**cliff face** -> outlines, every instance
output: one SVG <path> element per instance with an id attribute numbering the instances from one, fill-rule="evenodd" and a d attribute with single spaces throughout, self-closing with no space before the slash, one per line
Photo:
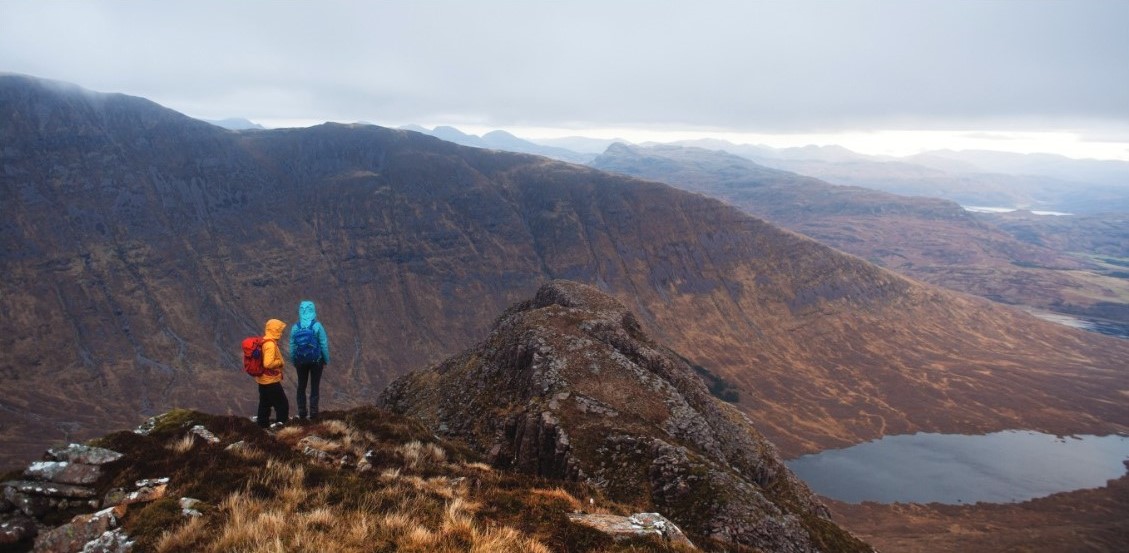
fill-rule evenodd
<path id="1" fill-rule="evenodd" d="M 440 435 L 459 438 L 476 448 L 494 465 L 546 477 L 569 479 L 595 484 L 616 500 L 663 513 L 681 526 L 694 540 L 746 545 L 772 551 L 867 550 L 864 545 L 830 523 L 828 512 L 779 460 L 774 449 L 735 408 L 712 397 L 689 365 L 676 354 L 649 339 L 634 316 L 620 302 L 591 287 L 566 281 L 555 281 L 542 287 L 533 299 L 514 306 L 497 321 L 489 337 L 479 345 L 428 370 L 412 373 L 392 383 L 381 397 L 386 407 L 421 421 Z"/>
<path id="2" fill-rule="evenodd" d="M 0 402 L 0 458 L 27 460 L 55 442 L 93 436 L 178 406 L 233 414 L 252 412 L 256 393 L 239 366 L 239 342 L 272 318 L 294 321 L 300 299 L 315 300 L 334 352 L 322 386 L 323 409 L 371 403 L 386 383 L 410 370 L 437 363 L 482 339 L 496 315 L 555 278 L 593 284 L 630 308 L 647 333 L 731 385 L 741 410 L 787 455 L 913 430 L 964 431 L 1033 428 L 1062 433 L 1115 431 L 1129 426 L 1127 343 L 1076 332 L 915 282 L 752 217 L 715 200 L 662 185 L 531 156 L 462 147 L 415 133 L 362 125 L 326 125 L 305 129 L 234 132 L 198 122 L 139 98 L 96 94 L 28 78 L 0 77 L 0 194 L 6 214 L 0 221 L 0 311 L 6 318 L 0 337 L 0 371 L 7 389 Z"/>

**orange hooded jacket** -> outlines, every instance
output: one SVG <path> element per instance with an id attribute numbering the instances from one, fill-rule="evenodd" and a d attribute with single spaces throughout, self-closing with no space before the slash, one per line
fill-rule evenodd
<path id="1" fill-rule="evenodd" d="M 281 382 L 283 378 L 284 359 L 277 345 L 277 341 L 281 336 L 286 323 L 277 319 L 270 319 L 265 326 L 264 340 L 262 348 L 264 372 L 259 376 L 254 377 L 256 382 L 261 385 L 266 385 Z"/>

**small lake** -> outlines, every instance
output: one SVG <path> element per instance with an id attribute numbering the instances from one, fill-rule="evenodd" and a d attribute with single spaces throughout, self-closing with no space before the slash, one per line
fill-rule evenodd
<path id="1" fill-rule="evenodd" d="M 1017 211 L 1021 208 L 1003 207 L 975 206 L 964 206 L 960 206 L 966 211 L 978 213 L 999 214 Z M 1031 213 L 1035 215 L 1060 216 L 1072 215 L 1071 213 L 1052 211 L 1032 210 Z"/>
<path id="2" fill-rule="evenodd" d="M 1019 307 L 1025 311 L 1041 319 L 1063 325 L 1121 338 L 1129 338 L 1129 324 L 1111 321 L 1104 321 L 1063 314 L 1047 312 L 1029 308 Z"/>
<path id="3" fill-rule="evenodd" d="M 1129 456 L 1129 436 L 1077 436 L 1061 437 L 1030 431 L 1005 431 L 986 435 L 922 434 L 891 436 L 845 449 L 829 450 L 788 461 L 787 465 L 817 493 L 826 497 L 852 503 L 871 501 L 884 503 L 905 502 L 925 503 L 934 502 L 953 504 L 982 502 L 1003 503 L 1028 500 L 1060 492 L 1105 486 L 1107 481 L 1125 475 Z"/>

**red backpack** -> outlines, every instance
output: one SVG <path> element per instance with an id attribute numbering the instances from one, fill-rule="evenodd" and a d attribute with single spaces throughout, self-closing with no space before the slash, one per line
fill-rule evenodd
<path id="1" fill-rule="evenodd" d="M 242 342 L 244 371 L 249 375 L 254 376 L 261 376 L 264 372 L 262 345 L 264 341 L 263 337 L 259 336 L 246 337 Z"/>

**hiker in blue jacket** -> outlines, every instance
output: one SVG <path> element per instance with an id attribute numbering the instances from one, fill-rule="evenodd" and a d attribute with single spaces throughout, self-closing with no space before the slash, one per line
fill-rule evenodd
<path id="1" fill-rule="evenodd" d="M 317 319 L 314 301 L 304 300 L 299 303 L 299 321 L 290 328 L 289 349 L 292 363 L 295 367 L 298 375 L 297 394 L 298 417 L 302 419 L 310 419 L 318 417 L 319 399 L 319 386 L 323 370 L 330 360 L 328 341 L 325 329 Z M 307 384 L 310 384 L 309 409 L 307 412 L 306 392 Z"/>

